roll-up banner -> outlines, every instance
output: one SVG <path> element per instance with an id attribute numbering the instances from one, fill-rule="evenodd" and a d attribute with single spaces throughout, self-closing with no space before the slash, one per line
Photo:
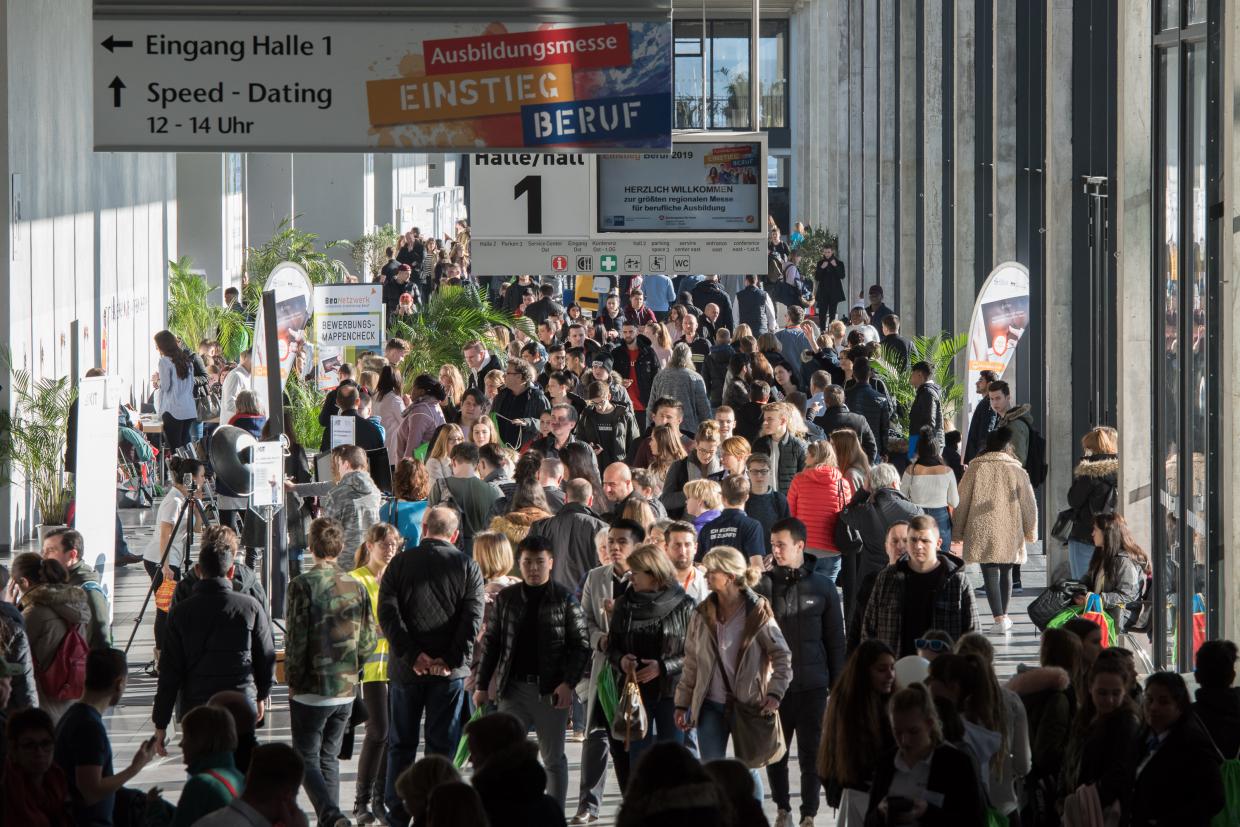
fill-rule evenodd
<path id="1" fill-rule="evenodd" d="M 367 352 L 382 355 L 384 342 L 384 307 L 380 286 L 375 284 L 318 285 L 314 288 L 315 310 L 314 314 L 315 342 L 318 348 L 318 387 L 326 392 L 339 384 L 339 368 L 342 362 L 355 363 L 360 355 Z"/>
<path id="2" fill-rule="evenodd" d="M 78 387 L 74 484 L 77 493 L 74 526 L 87 539 L 83 558 L 97 573 L 111 613 L 115 602 L 114 593 L 117 459 L 118 429 L 117 409 L 125 396 L 125 384 L 122 376 L 110 375 L 80 379 Z M 96 496 L 86 496 L 87 492 L 93 492 Z"/>
<path id="3" fill-rule="evenodd" d="M 995 267 L 984 282 L 974 306 L 969 332 L 967 351 L 967 414 L 963 421 L 968 423 L 981 398 L 975 388 L 982 370 L 991 370 L 1001 377 L 1011 361 L 1016 348 L 1028 327 L 1030 308 L 1029 271 L 1023 264 L 1009 261 Z"/>
<path id="4" fill-rule="evenodd" d="M 295 263 L 282 262 L 273 269 L 265 284 L 265 290 L 274 290 L 276 297 L 276 323 L 279 351 L 277 356 L 282 388 L 296 363 L 303 371 L 314 364 L 313 346 L 307 339 L 306 333 L 310 325 L 313 307 L 313 288 L 305 270 Z M 255 323 L 253 342 L 251 388 L 258 398 L 263 411 L 269 411 L 267 384 L 268 366 L 271 361 L 264 337 L 265 312 L 261 305 Z"/>

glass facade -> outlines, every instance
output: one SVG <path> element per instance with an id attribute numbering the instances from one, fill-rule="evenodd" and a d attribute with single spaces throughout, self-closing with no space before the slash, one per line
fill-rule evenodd
<path id="1" fill-rule="evenodd" d="M 1183 671 L 1189 669 L 1198 644 L 1219 631 L 1218 590 L 1221 558 L 1216 490 L 1218 469 L 1217 438 L 1210 413 L 1219 411 L 1217 328 L 1211 309 L 1216 305 L 1220 278 L 1217 255 L 1210 252 L 1217 244 L 1207 213 L 1212 179 L 1217 179 L 1217 158 L 1210 158 L 1210 146 L 1218 141 L 1217 109 L 1207 105 L 1211 66 L 1207 30 L 1220 21 L 1204 22 L 1204 3 L 1162 3 L 1158 17 L 1164 31 L 1155 36 L 1155 181 L 1157 189 L 1155 287 L 1154 296 L 1155 338 L 1163 351 L 1155 363 L 1155 435 L 1154 471 L 1158 495 L 1154 501 L 1155 595 L 1166 595 L 1165 611 L 1156 617 L 1154 662 Z M 1188 21 L 1181 29 L 1174 26 L 1177 20 Z"/>
<path id="2" fill-rule="evenodd" d="M 679 129 L 748 129 L 750 125 L 749 100 L 749 20 L 713 20 L 701 21 L 685 20 L 674 22 L 675 127 Z M 788 20 L 764 20 L 760 22 L 759 61 L 760 107 L 760 128 L 781 129 L 788 127 Z"/>

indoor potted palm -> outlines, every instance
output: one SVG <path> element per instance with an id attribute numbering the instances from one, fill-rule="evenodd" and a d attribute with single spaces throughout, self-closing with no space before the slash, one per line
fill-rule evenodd
<path id="1" fill-rule="evenodd" d="M 34 379 L 28 370 L 13 368 L 9 353 L 4 352 L 0 358 L 9 369 L 14 408 L 12 412 L 0 410 L 0 474 L 4 483 L 19 481 L 31 491 L 39 517 L 39 540 L 49 531 L 66 524 L 73 493 L 71 480 L 64 465 L 70 413 L 77 392 L 67 377 Z"/>

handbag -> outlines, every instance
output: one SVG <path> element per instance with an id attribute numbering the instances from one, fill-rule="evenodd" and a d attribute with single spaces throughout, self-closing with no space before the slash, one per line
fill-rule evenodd
<path id="1" fill-rule="evenodd" d="M 1050 532 L 1053 538 L 1065 544 L 1069 542 L 1075 517 L 1075 509 L 1069 508 L 1059 512 L 1053 525 Z"/>
<path id="2" fill-rule="evenodd" d="M 726 670 L 722 664 L 722 658 L 715 635 L 711 632 L 710 637 L 715 652 L 717 664 L 725 688 L 728 709 L 732 712 L 731 733 L 735 757 L 750 769 L 757 769 L 779 761 L 785 755 L 786 747 L 782 726 L 777 714 L 764 712 L 760 705 L 739 701 L 736 697 Z"/>
<path id="3" fill-rule="evenodd" d="M 1049 621 L 1046 628 L 1059 628 L 1075 617 L 1083 617 L 1097 623 L 1102 630 L 1102 648 L 1107 648 L 1117 639 L 1114 622 L 1110 615 L 1101 609 L 1101 598 L 1096 594 L 1091 594 L 1085 606 L 1072 605 L 1066 608 Z M 1089 612 L 1089 601 L 1096 601 L 1097 611 Z"/>
<path id="4" fill-rule="evenodd" d="M 612 736 L 619 741 L 623 741 L 626 751 L 630 749 L 632 742 L 642 740 L 649 731 L 649 719 L 641 697 L 640 687 L 636 679 L 636 670 L 631 665 L 627 670 L 624 686 L 621 692 L 612 725 Z"/>
<path id="5" fill-rule="evenodd" d="M 201 422 L 205 422 L 211 420 L 218 420 L 221 410 L 221 397 L 220 393 L 207 391 L 200 395 L 195 395 L 195 405 L 197 413 L 197 419 Z"/>
<path id="6" fill-rule="evenodd" d="M 1072 605 L 1073 598 L 1077 595 L 1087 593 L 1087 589 L 1082 583 L 1069 580 L 1050 585 L 1030 603 L 1028 610 L 1029 618 L 1039 630 L 1044 630 L 1052 619 L 1066 608 Z"/>

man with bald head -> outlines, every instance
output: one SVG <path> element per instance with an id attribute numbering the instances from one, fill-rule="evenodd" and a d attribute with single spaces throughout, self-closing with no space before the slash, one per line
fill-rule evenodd
<path id="1" fill-rule="evenodd" d="M 453 755 L 461 734 L 461 712 L 465 701 L 464 678 L 469 674 L 473 646 L 481 626 L 483 609 L 483 580 L 477 563 L 453 545 L 459 533 L 457 512 L 449 506 L 433 506 L 426 511 L 422 528 L 422 541 L 416 548 L 397 555 L 389 565 L 379 586 L 378 619 L 390 647 L 388 670 L 390 711 L 385 799 L 392 824 L 405 824 L 410 820 L 395 789 L 395 779 L 416 759 L 422 715 L 425 711 L 426 754 Z"/>
<path id="2" fill-rule="evenodd" d="M 603 477 L 603 494 L 612 507 L 611 516 L 613 520 L 622 516 L 624 508 L 630 499 L 636 498 L 650 505 L 655 514 L 656 519 L 667 519 L 666 510 L 658 499 L 646 499 L 635 488 L 630 467 L 626 463 L 614 462 L 605 469 Z"/>

